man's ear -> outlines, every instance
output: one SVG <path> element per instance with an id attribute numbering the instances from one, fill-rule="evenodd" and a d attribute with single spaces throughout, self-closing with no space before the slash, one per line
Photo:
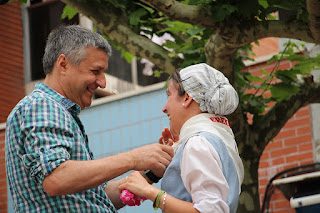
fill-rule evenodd
<path id="1" fill-rule="evenodd" d="M 185 92 L 184 99 L 184 106 L 187 107 L 192 103 L 193 99 L 186 93 Z"/>
<path id="2" fill-rule="evenodd" d="M 57 67 L 59 71 L 64 72 L 66 71 L 67 65 L 68 64 L 68 60 L 64 54 L 61 54 L 58 58 L 56 64 Z"/>

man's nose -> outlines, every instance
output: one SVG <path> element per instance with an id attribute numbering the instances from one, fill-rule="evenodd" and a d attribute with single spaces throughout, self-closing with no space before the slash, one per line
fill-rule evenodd
<path id="1" fill-rule="evenodd" d="M 97 81 L 98 86 L 101 88 L 105 88 L 106 86 L 106 78 L 104 73 L 100 73 L 102 74 L 99 74 Z"/>

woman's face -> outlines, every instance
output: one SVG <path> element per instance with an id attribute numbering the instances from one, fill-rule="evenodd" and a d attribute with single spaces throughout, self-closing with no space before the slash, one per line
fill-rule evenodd
<path id="1" fill-rule="evenodd" d="M 167 101 L 165 105 L 162 110 L 168 116 L 169 120 L 171 134 L 174 136 L 178 136 L 182 127 L 182 126 L 186 120 L 186 116 L 185 115 L 186 111 L 184 106 L 183 105 L 185 99 L 185 95 L 181 96 L 178 95 L 178 83 L 173 81 L 174 80 L 170 80 L 169 83 L 166 93 L 167 93 Z"/>

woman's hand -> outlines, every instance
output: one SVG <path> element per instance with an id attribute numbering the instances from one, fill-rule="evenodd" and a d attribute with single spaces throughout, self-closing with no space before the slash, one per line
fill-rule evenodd
<path id="1" fill-rule="evenodd" d="M 170 131 L 169 128 L 166 127 L 162 132 L 162 136 L 159 139 L 159 143 L 162 144 L 163 144 L 171 146 L 176 142 L 179 140 L 179 136 L 173 136 Z"/>
<path id="2" fill-rule="evenodd" d="M 161 190 L 149 184 L 145 178 L 137 171 L 136 171 L 132 173 L 127 177 L 126 176 L 125 181 L 120 184 L 118 188 L 120 192 L 124 189 L 126 189 L 135 194 L 141 197 L 142 197 L 152 200 L 150 201 L 154 201 L 157 195 L 160 191 Z"/>

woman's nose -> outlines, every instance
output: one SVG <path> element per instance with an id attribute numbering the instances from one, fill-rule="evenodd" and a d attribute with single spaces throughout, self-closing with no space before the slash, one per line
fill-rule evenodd
<path id="1" fill-rule="evenodd" d="M 167 113 L 167 110 L 165 106 L 162 108 L 163 113 Z"/>

